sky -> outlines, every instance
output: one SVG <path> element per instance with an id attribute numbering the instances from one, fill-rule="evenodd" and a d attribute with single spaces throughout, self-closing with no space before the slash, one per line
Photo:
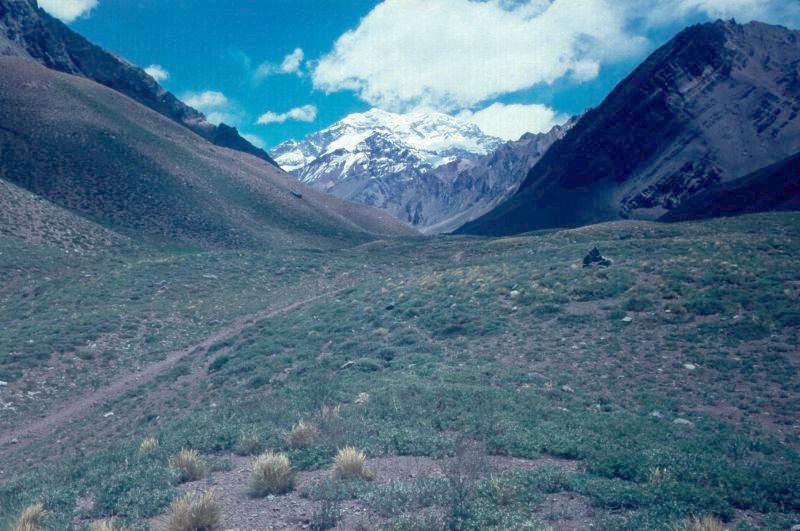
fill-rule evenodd
<path id="1" fill-rule="evenodd" d="M 754 19 L 800 29 L 800 0 L 39 0 L 39 5 L 94 42 L 144 68 L 168 90 L 206 114 L 211 121 L 235 126 L 256 145 L 268 148 L 293 137 L 298 140 L 351 114 L 375 107 L 394 112 L 444 112 L 478 124 L 486 133 L 512 140 L 527 132 L 542 132 L 599 103 L 638 64 L 687 25 L 723 18 L 746 22 Z"/>

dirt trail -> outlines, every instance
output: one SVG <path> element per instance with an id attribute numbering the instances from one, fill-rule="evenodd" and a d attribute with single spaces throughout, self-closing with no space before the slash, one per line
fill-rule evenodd
<path id="1" fill-rule="evenodd" d="M 215 343 L 235 337 L 243 330 L 255 322 L 288 312 L 307 304 L 336 295 L 349 288 L 344 287 L 278 307 L 265 310 L 239 319 L 197 344 L 169 353 L 165 359 L 150 364 L 140 371 L 124 375 L 107 385 L 71 400 L 65 407 L 49 412 L 43 417 L 33 422 L 0 435 L 0 452 L 7 456 L 49 436 L 58 429 L 69 423 L 86 416 L 92 409 L 129 391 L 148 383 L 186 357 L 195 353 L 202 353 Z"/>

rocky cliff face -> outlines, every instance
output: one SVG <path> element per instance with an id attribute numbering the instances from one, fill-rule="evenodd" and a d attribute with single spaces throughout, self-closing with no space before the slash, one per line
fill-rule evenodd
<path id="1" fill-rule="evenodd" d="M 800 153 L 741 178 L 716 185 L 684 202 L 661 218 L 662 221 L 683 221 L 770 211 L 800 210 Z"/>
<path id="2" fill-rule="evenodd" d="M 0 55 L 29 57 L 49 68 L 90 79 L 128 96 L 188 128 L 203 137 L 219 145 L 252 154 L 274 164 L 266 152 L 254 146 L 240 136 L 235 129 L 222 125 L 218 127 L 208 122 L 201 113 L 183 103 L 163 88 L 143 70 L 93 44 L 39 8 L 36 0 L 0 0 Z"/>
<path id="3" fill-rule="evenodd" d="M 440 196 L 435 198 L 435 204 L 429 205 L 429 224 L 423 228 L 424 232 L 434 233 L 451 232 L 462 225 L 483 215 L 515 193 L 529 171 L 556 142 L 564 137 L 580 118 L 575 117 L 563 125 L 555 127 L 547 133 L 527 133 L 518 140 L 506 143 L 491 154 L 474 161 L 458 161 L 434 169 L 431 173 L 442 183 Z"/>
<path id="4" fill-rule="evenodd" d="M 800 32 L 754 22 L 746 25 L 720 21 L 688 28 L 650 57 L 609 95 L 600 107 L 587 113 L 579 123 L 534 166 L 514 196 L 490 213 L 460 230 L 467 233 L 506 234 L 558 226 L 572 226 L 627 217 L 653 219 L 664 215 L 693 196 L 791 156 L 800 149 Z"/>

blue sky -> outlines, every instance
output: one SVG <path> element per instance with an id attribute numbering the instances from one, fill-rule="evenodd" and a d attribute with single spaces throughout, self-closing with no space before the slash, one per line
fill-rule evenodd
<path id="1" fill-rule="evenodd" d="M 600 103 L 607 93 L 651 52 L 687 25 L 716 18 L 759 19 L 800 28 L 800 3 L 790 0 L 181 0 L 40 0 L 40 4 L 91 40 L 143 67 L 161 66 L 150 70 L 168 90 L 204 111 L 212 120 L 230 123 L 265 147 L 318 130 L 349 114 L 378 106 L 394 112 L 441 111 L 475 122 L 489 133 L 513 139 L 526 130 L 544 130 L 574 114 Z"/>

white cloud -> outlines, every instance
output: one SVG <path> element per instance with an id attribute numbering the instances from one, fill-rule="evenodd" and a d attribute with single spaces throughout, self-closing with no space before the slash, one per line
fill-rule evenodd
<path id="1" fill-rule="evenodd" d="M 249 141 L 253 145 L 261 149 L 265 149 L 266 145 L 265 141 L 261 138 L 255 135 L 249 134 L 240 133 L 242 137 Z"/>
<path id="2" fill-rule="evenodd" d="M 735 18 L 741 22 L 748 22 L 755 19 L 767 20 L 790 5 L 791 1 L 781 0 L 662 0 L 648 10 L 648 19 L 651 24 L 658 25 L 693 15 L 704 15 L 712 19 L 726 19 Z M 637 5 L 644 3 L 643 9 L 651 4 L 653 0 L 636 0 Z"/>
<path id="3" fill-rule="evenodd" d="M 169 78 L 169 72 L 159 65 L 153 64 L 144 69 L 145 72 L 158 82 L 164 81 Z"/>
<path id="4" fill-rule="evenodd" d="M 283 113 L 267 112 L 258 118 L 257 123 L 263 125 L 274 123 L 283 123 L 289 120 L 292 120 L 304 122 L 313 122 L 317 116 L 317 107 L 314 105 L 304 105 L 304 106 L 294 108 L 287 112 Z"/>
<path id="5" fill-rule="evenodd" d="M 222 92 L 214 91 L 206 91 L 201 93 L 189 93 L 185 95 L 183 99 L 186 104 L 200 110 L 207 110 L 212 108 L 227 107 L 230 103 L 228 99 Z"/>
<path id="6" fill-rule="evenodd" d="M 215 125 L 218 125 L 222 123 L 232 126 L 237 126 L 241 124 L 242 118 L 240 114 L 232 112 L 216 111 L 203 111 L 206 116 L 207 121 Z"/>
<path id="7" fill-rule="evenodd" d="M 304 57 L 304 53 L 302 49 L 296 48 L 293 52 L 285 57 L 279 69 L 283 73 L 297 73 L 301 67 Z"/>
<path id="8" fill-rule="evenodd" d="M 88 13 L 97 6 L 98 0 L 39 0 L 39 6 L 53 16 L 60 19 L 65 22 L 71 22 L 83 15 Z"/>
<path id="9" fill-rule="evenodd" d="M 222 123 L 232 126 L 237 126 L 242 124 L 247 118 L 246 113 L 223 93 L 218 91 L 206 91 L 199 93 L 188 93 L 183 95 L 182 100 L 188 105 L 203 112 L 206 116 L 207 121 L 215 125 Z"/>
<path id="10" fill-rule="evenodd" d="M 263 63 L 256 69 L 255 76 L 256 79 L 262 79 L 274 74 L 292 74 L 303 75 L 302 67 L 305 55 L 301 48 L 296 48 L 293 52 L 285 56 L 280 65 L 274 65 L 267 62 Z"/>
<path id="11" fill-rule="evenodd" d="M 365 101 L 376 106 L 397 111 L 426 107 L 447 111 L 469 108 L 502 94 L 523 90 L 541 83 L 551 83 L 566 76 L 582 82 L 596 76 L 602 62 L 640 51 L 646 41 L 625 31 L 625 16 L 615 7 L 618 0 L 428 0 L 386 0 L 371 11 L 355 29 L 344 34 L 336 42 L 333 50 L 316 64 L 312 74 L 315 87 L 326 91 L 353 90 Z"/>
<path id="12" fill-rule="evenodd" d="M 522 104 L 509 104 L 495 103 L 485 108 L 477 111 L 463 111 L 458 114 L 457 118 L 476 124 L 484 133 L 508 140 L 516 140 L 527 132 L 536 133 L 549 131 L 554 126 L 563 123 L 569 118 L 560 114 L 545 105 L 535 104 L 526 105 Z"/>
<path id="13" fill-rule="evenodd" d="M 650 28 L 675 23 L 681 23 L 692 17 L 700 17 L 710 19 L 735 19 L 740 23 L 746 23 L 754 20 L 793 27 L 800 27 L 800 2 L 793 0 L 619 0 L 617 6 L 621 16 L 631 19 L 643 19 Z"/>

